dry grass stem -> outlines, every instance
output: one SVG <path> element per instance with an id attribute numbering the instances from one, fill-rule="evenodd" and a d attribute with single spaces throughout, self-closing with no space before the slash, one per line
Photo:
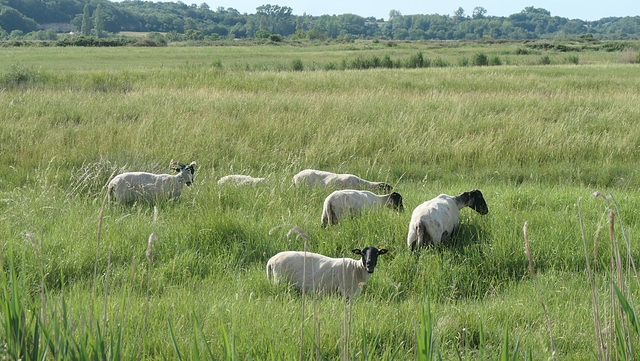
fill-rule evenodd
<path id="1" fill-rule="evenodd" d="M 528 226 L 528 222 L 525 222 L 523 229 L 525 244 L 526 255 L 527 255 L 529 266 L 529 271 L 531 275 L 535 282 L 538 293 L 539 299 L 542 306 L 545 317 L 547 321 L 548 328 L 552 349 L 552 357 L 555 358 L 557 357 L 557 351 L 553 334 L 553 330 L 551 320 L 548 314 L 543 298 L 541 289 L 534 270 L 533 262 L 530 250 L 530 246 L 527 231 Z"/>
<path id="2" fill-rule="evenodd" d="M 589 262 L 589 258 L 584 225 L 582 217 L 582 213 L 580 207 L 580 198 L 577 198 L 577 205 L 581 230 L 586 262 L 587 269 L 592 292 L 592 310 L 594 322 L 594 334 L 598 356 L 598 360 L 605 360 L 606 353 L 605 352 L 606 348 L 607 348 L 602 337 L 602 328 L 600 322 L 600 318 L 598 306 L 598 298 L 593 273 Z"/>

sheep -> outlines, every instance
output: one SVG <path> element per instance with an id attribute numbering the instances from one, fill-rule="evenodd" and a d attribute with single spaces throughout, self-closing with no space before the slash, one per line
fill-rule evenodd
<path id="1" fill-rule="evenodd" d="M 267 183 L 267 178 L 256 178 L 246 175 L 226 175 L 218 180 L 218 185 L 238 185 L 236 186 L 252 184 Z"/>
<path id="2" fill-rule="evenodd" d="M 300 291 L 304 290 L 308 292 L 325 292 L 331 294 L 339 293 L 346 297 L 351 299 L 359 294 L 363 285 L 371 276 L 377 263 L 378 256 L 387 253 L 387 249 L 379 249 L 375 247 L 366 247 L 361 250 L 353 248 L 352 252 L 362 256 L 361 261 L 350 258 L 331 258 L 320 254 L 296 251 L 289 251 L 281 252 L 270 258 L 266 265 L 267 279 L 277 281 L 282 278 L 288 280 L 294 288 Z"/>
<path id="3" fill-rule="evenodd" d="M 409 226 L 407 241 L 408 246 L 412 251 L 417 248 L 426 247 L 429 243 L 436 247 L 450 236 L 451 236 L 459 221 L 460 217 L 460 210 L 466 207 L 470 207 L 482 215 L 487 214 L 489 210 L 480 190 L 471 190 L 460 194 L 456 196 L 451 196 L 442 194 L 435 198 L 423 203 L 414 209 Z"/>
<path id="4" fill-rule="evenodd" d="M 180 197 L 181 191 L 184 185 L 190 186 L 193 182 L 196 162 L 194 161 L 187 166 L 179 162 L 172 162 L 170 167 L 179 173 L 174 175 L 164 174 L 155 174 L 143 172 L 128 172 L 117 175 L 109 182 L 108 186 L 107 195 L 110 196 L 112 192 L 118 205 L 130 204 L 140 200 L 151 202 L 163 200 L 176 200 Z"/>
<path id="5" fill-rule="evenodd" d="M 359 215 L 363 209 L 386 206 L 395 210 L 403 211 L 402 197 L 399 193 L 395 192 L 385 195 L 377 195 L 369 191 L 352 190 L 338 190 L 333 192 L 325 198 L 321 219 L 321 223 L 324 228 L 328 224 L 333 225 L 337 224 L 344 215 L 348 214 L 355 215 Z"/>
<path id="6" fill-rule="evenodd" d="M 393 189 L 391 185 L 383 182 L 371 182 L 360 178 L 351 174 L 339 174 L 323 171 L 311 169 L 307 169 L 300 172 L 293 177 L 293 181 L 296 186 L 304 185 L 315 186 L 322 186 L 343 189 L 365 189 L 387 193 Z"/>

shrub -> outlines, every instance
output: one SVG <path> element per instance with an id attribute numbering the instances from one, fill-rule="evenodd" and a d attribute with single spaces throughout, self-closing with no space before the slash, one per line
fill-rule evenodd
<path id="1" fill-rule="evenodd" d="M 488 59 L 486 55 L 482 52 L 475 53 L 472 59 L 472 64 L 476 66 L 484 66 L 488 65 Z"/>
<path id="2" fill-rule="evenodd" d="M 338 68 L 337 64 L 333 62 L 330 62 L 324 65 L 324 70 L 328 70 L 326 71 L 333 70 L 337 70 Z"/>
<path id="3" fill-rule="evenodd" d="M 281 42 L 282 40 L 282 36 L 279 34 L 273 34 L 269 36 L 269 40 L 273 42 Z"/>
<path id="4" fill-rule="evenodd" d="M 500 58 L 496 55 L 493 55 L 489 57 L 488 61 L 488 65 L 495 66 L 503 65 L 502 64 L 502 62 Z"/>
<path id="5" fill-rule="evenodd" d="M 437 67 L 446 67 L 450 65 L 443 59 L 439 57 L 437 57 L 433 60 L 432 65 L 432 66 Z"/>
<path id="6" fill-rule="evenodd" d="M 551 64 L 551 60 L 549 56 L 547 55 L 545 55 L 541 57 L 539 63 L 541 65 L 547 65 Z"/>
<path id="7" fill-rule="evenodd" d="M 22 87 L 33 84 L 38 82 L 40 78 L 40 74 L 36 71 L 31 68 L 19 65 L 13 65 L 7 73 L 0 75 L 0 89 L 7 88 L 13 88 Z"/>
<path id="8" fill-rule="evenodd" d="M 388 54 L 382 59 L 381 66 L 385 68 L 393 68 L 394 66 L 394 62 L 390 57 Z"/>
<path id="9" fill-rule="evenodd" d="M 469 59 L 466 57 L 461 57 L 463 58 L 458 58 L 458 65 L 464 67 L 469 66 Z"/>
<path id="10" fill-rule="evenodd" d="M 293 59 L 292 64 L 292 70 L 295 71 L 302 71 L 304 68 L 303 63 L 301 59 Z"/>
<path id="11" fill-rule="evenodd" d="M 268 39 L 271 35 L 268 31 L 264 30 L 259 30 L 254 34 L 254 38 L 259 39 Z"/>
<path id="12" fill-rule="evenodd" d="M 411 56 L 408 61 L 406 67 L 411 68 L 418 68 L 423 67 L 424 63 L 424 60 L 422 52 L 420 52 L 415 55 Z"/>
<path id="13" fill-rule="evenodd" d="M 571 55 L 567 57 L 566 56 L 565 61 L 570 64 L 576 64 L 576 66 L 579 62 L 579 59 L 577 55 Z"/>
<path id="14" fill-rule="evenodd" d="M 161 44 L 151 39 L 142 39 L 132 44 L 132 46 L 143 47 L 151 47 L 164 46 L 167 44 Z"/>

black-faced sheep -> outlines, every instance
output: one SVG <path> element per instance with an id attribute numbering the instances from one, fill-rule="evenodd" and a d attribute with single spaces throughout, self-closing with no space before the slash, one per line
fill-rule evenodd
<path id="1" fill-rule="evenodd" d="M 313 186 L 323 186 L 331 188 L 344 189 L 363 189 L 382 192 L 386 193 L 392 191 L 392 186 L 383 182 L 374 182 L 368 181 L 351 174 L 339 174 L 323 171 L 311 169 L 307 169 L 300 172 L 293 177 L 293 181 L 296 186 L 304 185 Z"/>
<path id="2" fill-rule="evenodd" d="M 304 288 L 306 292 L 325 292 L 331 294 L 339 293 L 348 298 L 352 298 L 359 294 L 363 285 L 371 276 L 377 263 L 378 256 L 387 253 L 387 249 L 379 249 L 375 247 L 366 247 L 361 250 L 356 248 L 351 252 L 362 256 L 361 261 L 350 258 L 332 258 L 315 253 L 296 251 L 287 251 L 279 253 L 269 259 L 266 266 L 267 278 L 275 281 L 282 279 L 291 282 L 292 286 L 300 291 Z"/>
<path id="3" fill-rule="evenodd" d="M 193 182 L 196 162 L 193 162 L 187 166 L 179 162 L 172 162 L 170 167 L 178 173 L 174 175 L 164 174 L 156 174 L 144 172 L 128 172 L 120 174 L 115 177 L 109 182 L 108 191 L 109 197 L 113 193 L 116 202 L 120 204 L 129 204 L 140 201 L 154 202 L 164 200 L 176 200 L 180 197 L 181 191 L 184 185 L 190 186 Z"/>
<path id="4" fill-rule="evenodd" d="M 444 240 L 451 236 L 459 221 L 460 217 L 460 210 L 466 207 L 470 207 L 483 215 L 488 213 L 488 208 L 480 190 L 471 190 L 460 194 L 456 196 L 451 196 L 442 194 L 435 198 L 423 203 L 414 209 L 409 226 L 407 241 L 408 247 L 414 250 L 424 247 L 430 244 L 436 247 Z"/>
<path id="5" fill-rule="evenodd" d="M 347 214 L 356 216 L 360 214 L 363 209 L 387 206 L 392 209 L 401 211 L 404 209 L 401 195 L 395 192 L 385 195 L 377 195 L 369 191 L 353 190 L 339 190 L 333 192 L 325 198 L 321 219 L 321 223 L 323 227 L 327 225 L 335 225 Z"/>

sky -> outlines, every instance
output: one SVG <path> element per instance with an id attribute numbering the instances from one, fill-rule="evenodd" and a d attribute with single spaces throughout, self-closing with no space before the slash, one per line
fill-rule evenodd
<path id="1" fill-rule="evenodd" d="M 597 20 L 606 17 L 640 16 L 640 0 L 512 0 L 508 1 L 500 0 L 456 0 L 452 1 L 416 0 L 400 0 L 390 1 L 368 0 L 252 0 L 182 0 L 186 5 L 195 4 L 199 5 L 206 2 L 213 11 L 219 7 L 227 8 L 231 7 L 242 13 L 254 14 L 259 6 L 269 4 L 289 7 L 293 9 L 293 15 L 300 15 L 305 14 L 315 16 L 326 15 L 337 15 L 349 13 L 367 17 L 383 18 L 388 20 L 390 10 L 398 10 L 402 15 L 423 14 L 429 14 L 452 15 L 460 6 L 465 10 L 465 14 L 471 16 L 475 7 L 484 7 L 487 16 L 507 16 L 520 12 L 526 7 L 531 6 L 548 10 L 552 16 L 558 16 L 570 19 L 577 19 L 589 21 Z"/>

